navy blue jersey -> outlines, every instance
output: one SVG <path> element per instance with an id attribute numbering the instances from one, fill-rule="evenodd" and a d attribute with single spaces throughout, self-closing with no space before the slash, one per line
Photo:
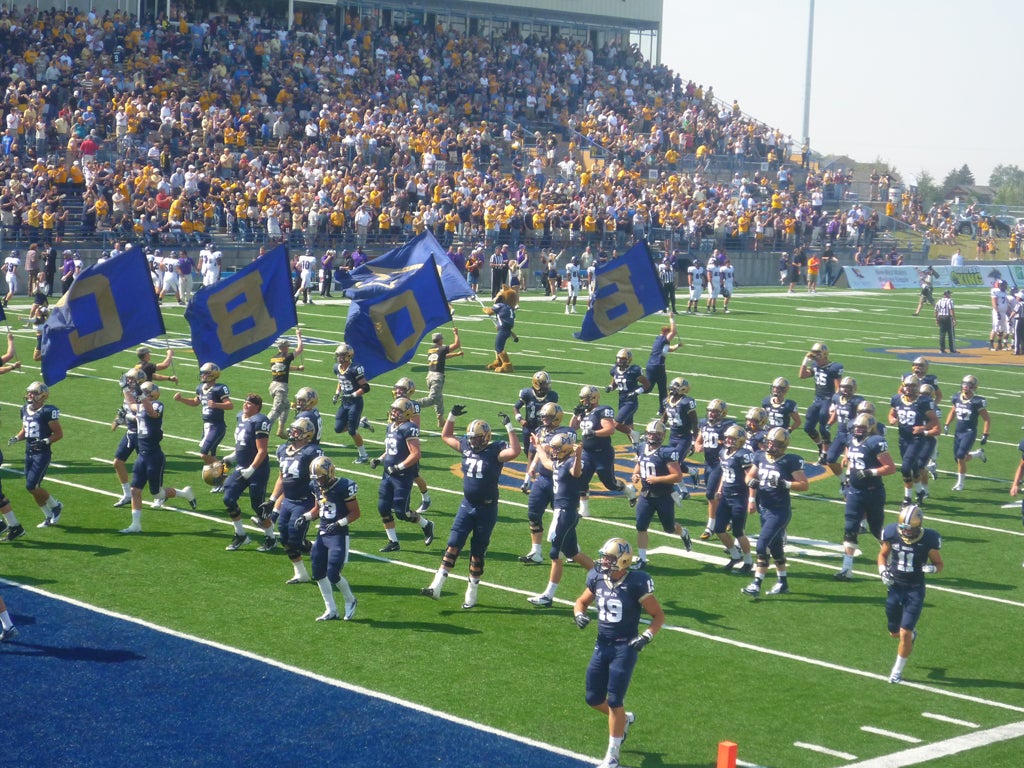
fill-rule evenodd
<path id="1" fill-rule="evenodd" d="M 498 302 L 493 305 L 493 313 L 498 322 L 498 328 L 502 330 L 509 331 L 514 327 L 515 319 L 515 310 L 509 305 L 502 302 Z"/>
<path id="2" fill-rule="evenodd" d="M 300 418 L 305 418 L 309 420 L 313 426 L 314 432 L 311 442 L 318 445 L 321 441 L 323 423 L 323 419 L 318 409 L 312 408 L 313 409 L 298 411 L 296 414 L 296 420 Z"/>
<path id="3" fill-rule="evenodd" d="M 898 585 L 922 585 L 925 580 L 922 567 L 930 563 L 928 552 L 941 549 L 941 537 L 936 530 L 924 527 L 922 537 L 912 544 L 906 544 L 900 536 L 897 523 L 891 523 L 884 528 L 881 541 L 890 543 L 891 551 L 888 567 Z"/>
<path id="4" fill-rule="evenodd" d="M 977 431 L 980 412 L 987 409 L 987 400 L 977 394 L 966 400 L 961 392 L 957 392 L 951 399 L 956 419 L 956 432 L 971 431 Z"/>
<path id="5" fill-rule="evenodd" d="M 664 366 L 666 361 L 666 356 L 669 350 L 670 343 L 666 336 L 659 334 L 654 340 L 652 344 L 652 350 L 647 362 L 647 366 Z"/>
<path id="6" fill-rule="evenodd" d="M 575 464 L 575 456 L 570 454 L 568 458 L 554 461 L 552 474 L 553 484 L 554 508 L 573 511 L 578 510 L 582 488 L 582 481 L 580 477 L 574 477 L 571 472 Z"/>
<path id="7" fill-rule="evenodd" d="M 629 571 L 618 581 L 613 581 L 610 577 L 593 569 L 587 575 L 586 586 L 595 596 L 598 619 L 598 639 L 607 642 L 628 642 L 639 634 L 639 625 L 642 612 L 641 602 L 654 592 L 653 578 L 642 570 Z"/>
<path id="8" fill-rule="evenodd" d="M 317 445 L 308 444 L 296 450 L 292 444 L 285 444 L 278 447 L 276 454 L 279 463 L 282 480 L 282 492 L 285 499 L 292 501 L 312 503 L 313 497 L 309 487 L 311 479 L 310 466 L 314 459 L 324 453 Z"/>
<path id="9" fill-rule="evenodd" d="M 220 382 L 212 384 L 201 384 L 196 387 L 195 393 L 202 410 L 201 413 L 203 422 L 221 425 L 225 424 L 225 411 L 222 409 L 212 408 L 208 405 L 210 401 L 218 404 L 226 402 L 229 398 L 230 394 L 228 387 Z"/>
<path id="10" fill-rule="evenodd" d="M 721 447 L 724 447 L 724 432 L 736 422 L 731 419 L 721 419 L 715 423 L 709 422 L 706 418 L 699 421 L 699 431 L 702 444 L 705 463 L 709 468 L 719 465 Z"/>
<path id="11" fill-rule="evenodd" d="M 843 394 L 838 393 L 832 396 L 831 401 L 830 411 L 835 414 L 835 419 L 833 423 L 837 425 L 837 434 L 846 434 L 848 431 L 848 424 L 857 416 L 857 409 L 860 404 L 864 402 L 864 398 L 856 395 L 846 398 Z"/>
<path id="12" fill-rule="evenodd" d="M 757 504 L 761 507 L 771 510 L 790 510 L 790 490 L 784 487 L 780 481 L 786 480 L 792 481 L 795 473 L 803 471 L 804 463 L 800 457 L 794 454 L 784 454 L 776 459 L 772 459 L 765 451 L 757 451 L 753 457 L 753 464 L 757 467 L 759 484 L 757 492 Z"/>
<path id="13" fill-rule="evenodd" d="M 672 396 L 664 398 L 663 405 L 666 423 L 671 438 L 675 439 L 695 437 L 694 432 L 694 420 L 691 414 L 696 412 L 696 401 L 687 394 L 674 402 Z"/>
<path id="14" fill-rule="evenodd" d="M 815 387 L 815 399 L 830 399 L 837 389 L 836 385 L 843 377 L 844 366 L 840 363 L 831 361 L 823 366 L 814 361 L 811 365 Z"/>
<path id="15" fill-rule="evenodd" d="M 863 440 L 853 436 L 849 441 L 846 448 L 848 481 L 851 486 L 859 490 L 880 488 L 884 485 L 883 478 L 875 476 L 869 476 L 859 481 L 854 476 L 854 471 L 860 469 L 877 469 L 883 465 L 878 456 L 889 452 L 888 443 L 884 437 L 876 434 L 866 436 Z"/>
<path id="16" fill-rule="evenodd" d="M 614 386 L 618 394 L 620 407 L 627 403 L 637 402 L 638 398 L 637 390 L 640 386 L 640 379 L 643 374 L 642 369 L 637 365 L 633 364 L 621 371 L 618 366 L 613 366 L 610 370 Z"/>
<path id="17" fill-rule="evenodd" d="M 144 403 L 140 403 L 138 407 L 138 453 L 142 455 L 160 451 L 160 445 L 163 436 L 162 427 L 162 422 L 164 410 L 164 403 L 158 401 L 149 401 L 156 415 L 151 415 L 146 409 Z"/>
<path id="18" fill-rule="evenodd" d="M 137 415 L 130 407 L 131 403 L 136 403 L 140 401 L 142 397 L 141 388 L 133 378 L 129 384 L 122 379 L 123 408 L 125 412 L 124 420 L 128 432 L 133 433 L 138 432 Z"/>
<path id="19" fill-rule="evenodd" d="M 540 424 L 539 412 L 544 404 L 558 402 L 558 393 L 550 390 L 541 398 L 531 386 L 521 390 L 515 406 L 516 410 L 521 412 L 526 427 L 532 430 L 537 429 Z"/>
<path id="20" fill-rule="evenodd" d="M 309 489 L 315 499 L 319 509 L 319 530 L 323 530 L 333 523 L 347 516 L 347 503 L 356 499 L 358 491 L 358 484 L 345 478 L 339 478 L 328 488 L 323 490 L 315 480 L 310 483 Z M 346 535 L 349 527 L 345 526 L 335 533 L 339 535 Z"/>
<path id="21" fill-rule="evenodd" d="M 503 465 L 498 455 L 509 445 L 504 440 L 493 441 L 480 451 L 473 450 L 467 436 L 463 436 L 460 442 L 460 450 L 462 454 L 463 490 L 466 500 L 474 506 L 496 502 L 498 498 L 498 486 Z"/>
<path id="22" fill-rule="evenodd" d="M 670 446 L 663 446 L 654 448 L 644 443 L 637 457 L 637 468 L 643 481 L 653 477 L 665 476 L 669 474 L 669 463 L 678 463 L 680 459 L 678 451 Z M 642 486 L 642 492 L 648 497 L 660 497 L 670 495 L 673 489 L 672 485 L 664 483 L 649 485 L 645 482 Z"/>
<path id="23" fill-rule="evenodd" d="M 51 437 L 52 433 L 50 422 L 59 421 L 60 415 L 59 409 L 51 404 L 45 403 L 39 410 L 31 409 L 26 405 L 21 408 L 22 423 L 27 451 L 37 451 L 45 449 L 47 445 L 39 441 Z"/>
<path id="24" fill-rule="evenodd" d="M 730 454 L 727 448 L 722 448 L 720 456 L 720 462 L 722 469 L 722 495 L 733 497 L 746 496 L 748 492 L 746 484 L 746 473 L 753 462 L 753 451 L 745 446 Z"/>
<path id="25" fill-rule="evenodd" d="M 768 415 L 768 421 L 767 423 L 769 428 L 780 427 L 789 430 L 793 415 L 798 412 L 798 405 L 794 399 L 786 399 L 781 402 L 777 401 L 773 396 L 767 396 L 762 402 L 762 406 L 766 411 Z"/>
<path id="26" fill-rule="evenodd" d="M 753 452 L 765 449 L 766 444 L 767 434 L 768 430 L 748 431 L 748 436 L 745 445 Z"/>
<path id="27" fill-rule="evenodd" d="M 269 439 L 271 424 L 265 415 L 261 413 L 256 413 L 246 419 L 243 414 L 238 414 L 234 435 L 236 462 L 239 467 L 246 467 L 250 466 L 258 453 L 257 440 L 262 439 Z"/>
<path id="28" fill-rule="evenodd" d="M 584 451 L 594 451 L 613 448 L 611 436 L 595 436 L 594 432 L 601 428 L 603 419 L 614 420 L 615 413 L 610 406 L 599 405 L 580 419 L 579 427 Z"/>
<path id="29" fill-rule="evenodd" d="M 355 391 L 361 388 L 360 380 L 365 380 L 365 371 L 363 366 L 353 363 L 342 371 L 340 364 L 335 364 L 333 369 L 339 383 L 340 387 L 339 391 L 343 399 L 350 399 Z"/>
<path id="30" fill-rule="evenodd" d="M 925 436 L 914 434 L 913 430 L 914 426 L 924 426 L 927 422 L 927 414 L 934 411 L 934 403 L 931 398 L 921 397 L 911 403 L 907 403 L 902 395 L 896 394 L 891 399 L 891 408 L 895 410 L 898 424 L 899 436 L 905 439 L 913 439 Z"/>
<path id="31" fill-rule="evenodd" d="M 385 447 L 383 461 L 384 467 L 393 466 L 406 462 L 406 470 L 418 469 L 418 463 L 412 467 L 406 461 L 409 457 L 410 451 L 407 440 L 418 440 L 420 433 L 419 428 L 410 421 L 399 423 L 389 423 L 384 443 Z"/>

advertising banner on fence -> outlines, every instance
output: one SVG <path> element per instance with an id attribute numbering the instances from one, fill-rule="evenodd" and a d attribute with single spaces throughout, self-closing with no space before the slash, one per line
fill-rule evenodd
<path id="1" fill-rule="evenodd" d="M 1012 288 L 1024 284 L 1024 264 L 1000 264 L 996 265 L 966 265 L 959 267 L 944 265 L 933 265 L 933 288 L 939 291 L 949 288 L 991 288 L 997 280 L 1005 280 Z M 898 289 L 920 289 L 928 265 L 914 266 L 845 266 L 844 272 L 851 288 L 861 290 L 889 288 Z"/>

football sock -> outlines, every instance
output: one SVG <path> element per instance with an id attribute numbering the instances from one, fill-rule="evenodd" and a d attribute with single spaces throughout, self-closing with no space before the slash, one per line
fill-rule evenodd
<path id="1" fill-rule="evenodd" d="M 544 596 L 549 598 L 553 598 L 556 592 L 558 587 L 558 583 L 553 582 L 549 582 L 546 589 L 543 594 Z"/>
<path id="2" fill-rule="evenodd" d="M 631 429 L 629 433 L 629 438 L 632 443 L 635 444 L 640 441 L 640 435 L 635 429 Z"/>
<path id="3" fill-rule="evenodd" d="M 542 552 L 542 544 L 538 543 L 534 543 L 536 544 L 531 544 L 531 548 L 529 554 L 532 558 L 533 555 L 540 555 Z"/>
<path id="4" fill-rule="evenodd" d="M 713 531 L 715 527 L 716 521 L 716 517 L 709 517 L 707 524 L 707 530 Z"/>
<path id="5" fill-rule="evenodd" d="M 747 564 L 752 564 L 753 562 L 753 557 L 751 553 L 745 553 L 743 556 L 744 563 Z"/>
<path id="6" fill-rule="evenodd" d="M 293 568 L 295 577 L 305 581 L 309 581 L 309 575 L 303 560 L 293 562 Z"/>
<path id="7" fill-rule="evenodd" d="M 422 504 L 430 506 L 431 501 L 430 492 L 423 492 L 421 495 L 421 500 Z"/>
<path id="8" fill-rule="evenodd" d="M 583 498 L 585 499 L 581 499 L 579 511 L 581 516 L 586 517 L 589 515 L 589 499 Z"/>
<path id="9" fill-rule="evenodd" d="M 396 528 L 387 528 L 386 531 L 387 538 L 392 542 L 398 542 L 398 537 Z"/>
<path id="10" fill-rule="evenodd" d="M 316 582 L 319 588 L 324 601 L 326 610 L 331 613 L 337 613 L 337 607 L 334 598 L 331 585 L 328 578 L 324 577 Z"/>
<path id="11" fill-rule="evenodd" d="M 358 446 L 357 451 L 358 449 L 358 454 L 360 458 L 366 458 L 368 454 L 365 448 L 365 446 Z"/>
<path id="12" fill-rule="evenodd" d="M 962 484 L 965 480 L 965 474 L 963 473 L 958 473 L 957 475 L 958 483 Z"/>
<path id="13" fill-rule="evenodd" d="M 240 518 L 233 521 L 233 525 L 234 529 L 236 535 L 244 535 L 245 531 L 244 527 Z"/>
<path id="14" fill-rule="evenodd" d="M 438 570 L 430 586 L 433 589 L 435 596 L 440 594 L 440 591 L 448 575 L 447 571 L 442 566 Z"/>
<path id="15" fill-rule="evenodd" d="M 3 514 L 3 516 L 8 525 L 12 527 L 19 525 L 18 519 L 16 518 L 15 513 L 13 511 Z"/>
<path id="16" fill-rule="evenodd" d="M 895 664 L 892 669 L 892 674 L 902 674 L 908 660 L 908 658 L 897 655 Z"/>
<path id="17" fill-rule="evenodd" d="M 843 561 L 842 570 L 852 570 L 853 566 L 853 555 L 851 554 L 844 553 L 843 557 Z"/>
<path id="18" fill-rule="evenodd" d="M 620 753 L 621 745 L 623 740 L 622 737 L 616 737 L 612 736 L 609 738 L 608 755 L 610 757 L 618 758 Z"/>
<path id="19" fill-rule="evenodd" d="M 647 552 L 646 548 L 638 548 L 637 555 L 639 560 L 646 560 L 646 556 Z"/>
<path id="20" fill-rule="evenodd" d="M 783 584 L 787 584 L 787 571 L 783 570 L 778 570 L 777 574 L 779 581 Z"/>
<path id="21" fill-rule="evenodd" d="M 133 509 L 131 513 L 132 515 L 132 526 L 141 526 L 141 510 L 137 510 Z"/>
<path id="22" fill-rule="evenodd" d="M 345 578 L 342 575 L 336 585 L 343 597 L 346 603 L 351 603 L 355 598 L 349 584 Z"/>
<path id="23" fill-rule="evenodd" d="M 2 612 L 0 612 L 0 624 L 3 630 L 8 630 L 14 625 L 10 618 L 9 613 L 6 609 Z"/>
<path id="24" fill-rule="evenodd" d="M 122 490 L 124 495 L 130 495 L 131 490 L 129 482 L 121 483 Z"/>
<path id="25" fill-rule="evenodd" d="M 418 519 L 418 523 L 421 529 L 425 529 L 430 521 L 421 515 Z"/>
<path id="26" fill-rule="evenodd" d="M 43 513 L 46 519 L 50 519 L 52 516 L 48 503 L 38 506 L 39 510 Z"/>
<path id="27" fill-rule="evenodd" d="M 738 547 L 734 545 L 734 546 L 729 549 L 728 554 L 731 559 L 738 559 L 742 556 L 740 551 Z"/>

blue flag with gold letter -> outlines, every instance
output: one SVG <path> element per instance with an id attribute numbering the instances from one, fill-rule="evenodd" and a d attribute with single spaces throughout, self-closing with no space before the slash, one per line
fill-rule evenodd
<path id="1" fill-rule="evenodd" d="M 637 320 L 665 309 L 665 303 L 658 276 L 652 261 L 646 242 L 640 241 L 621 256 L 595 268 L 596 291 L 582 322 L 581 331 L 574 333 L 575 338 L 585 341 L 591 341 L 611 335 L 624 329 Z"/>
<path id="2" fill-rule="evenodd" d="M 399 367 L 411 359 L 423 337 L 431 330 L 451 320 L 451 316 L 434 259 L 430 257 L 416 271 L 406 274 L 387 291 L 353 301 L 350 306 L 344 333 L 345 341 L 355 349 L 357 359 L 364 368 L 368 379 Z"/>
<path id="3" fill-rule="evenodd" d="M 347 297 L 354 299 L 381 294 L 389 290 L 406 275 L 417 270 L 429 259 L 433 257 L 443 288 L 443 295 L 450 302 L 460 298 L 475 296 L 467 281 L 447 256 L 444 249 L 430 231 L 426 230 L 402 245 L 348 272 L 341 271 L 339 281 Z"/>
<path id="4" fill-rule="evenodd" d="M 263 352 L 274 339 L 297 323 L 287 251 L 283 245 L 279 245 L 243 269 L 213 285 L 202 287 L 184 313 L 191 329 L 191 344 L 200 364 L 211 362 L 223 368 Z"/>
<path id="5" fill-rule="evenodd" d="M 70 369 L 78 365 L 103 358 L 151 338 L 164 335 L 165 329 L 145 256 L 141 248 L 135 247 L 125 253 L 84 269 L 57 303 L 43 327 L 41 345 L 43 381 L 49 386 L 64 379 Z"/>

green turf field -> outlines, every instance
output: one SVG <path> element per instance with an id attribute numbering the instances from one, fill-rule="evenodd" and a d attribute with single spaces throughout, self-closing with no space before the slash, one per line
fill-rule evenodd
<path id="1" fill-rule="evenodd" d="M 726 559 L 718 543 L 697 541 L 688 555 L 676 538 L 652 530 L 650 569 L 668 619 L 665 629 L 642 655 L 626 704 L 640 716 L 623 751 L 624 766 L 713 766 L 719 741 L 736 741 L 741 763 L 782 768 L 852 765 L 892 753 L 923 749 L 924 763 L 905 755 L 867 765 L 1020 766 L 1020 728 L 992 730 L 1024 721 L 1024 672 L 1017 633 L 1024 610 L 1024 536 L 1019 505 L 1009 508 L 1009 482 L 1020 458 L 1022 359 L 982 349 L 989 330 L 988 293 L 957 291 L 959 357 L 939 357 L 933 318 L 912 316 L 918 292 L 785 294 L 741 288 L 728 315 L 678 316 L 683 348 L 669 356 L 669 376 L 686 375 L 701 414 L 710 398 L 726 399 L 732 417 L 761 402 L 775 376 L 787 376 L 802 412 L 813 391 L 796 373 L 811 343 L 823 340 L 883 416 L 913 356 L 928 355 L 948 403 L 963 374 L 977 375 L 993 421 L 988 463 L 971 462 L 966 492 L 953 493 L 952 440 L 940 437 L 940 472 L 925 506 L 926 524 L 943 534 L 946 571 L 931 578 L 921 635 L 899 687 L 886 683 L 897 645 L 885 629 L 884 596 L 874 562 L 877 544 L 863 540 L 854 583 L 836 583 L 843 519 L 836 478 L 820 479 L 795 500 L 789 541 L 791 595 L 755 600 L 739 595 L 747 579 L 721 572 Z M 584 585 L 580 568 L 568 567 L 554 609 L 535 609 L 525 599 L 546 587 L 547 567 L 525 567 L 516 560 L 529 544 L 519 466 L 511 467 L 476 609 L 460 609 L 468 563 L 462 558 L 439 603 L 418 596 L 437 566 L 460 495 L 456 455 L 437 438 L 432 413 L 424 413 L 423 473 L 431 487 L 438 539 L 425 549 L 417 527 L 398 522 L 403 551 L 387 557 L 377 554 L 385 539 L 376 511 L 377 472 L 355 465 L 352 443 L 333 434 L 333 348 L 341 339 L 346 308 L 338 302 L 298 307 L 306 342 L 305 373 L 293 374 L 292 393 L 303 384 L 318 389 L 325 418 L 325 450 L 359 486 L 363 517 L 352 529 L 354 555 L 344 572 L 360 602 L 356 622 L 315 623 L 324 606 L 316 586 L 283 584 L 293 574 L 284 553 L 224 552 L 232 533 L 219 496 L 209 494 L 199 475 L 200 413 L 170 400 L 177 388 L 164 385 L 167 486 L 193 485 L 199 493 L 198 513 L 176 503 L 143 512 L 144 534 L 127 538 L 115 532 L 129 523 L 129 511 L 110 507 L 121 493 L 109 460 L 120 436 L 109 428 L 121 398 L 116 378 L 136 361 L 130 350 L 80 369 L 50 391 L 65 430 L 46 484 L 65 505 L 59 528 L 36 530 L 42 516 L 24 489 L 19 471 L 22 445 L 5 449 L 4 488 L 29 535 L 0 549 L 0 576 L 259 654 L 600 759 L 606 746 L 606 722 L 583 702 L 583 675 L 596 632 L 575 628 L 570 604 Z M 499 419 L 536 370 L 546 369 L 569 411 L 582 384 L 605 385 L 617 348 L 628 346 L 641 366 L 664 316 L 652 316 L 613 337 L 586 345 L 571 338 L 582 317 L 527 292 L 515 328 L 523 341 L 508 346 L 515 374 L 489 373 L 494 328 L 475 303 L 457 302 L 455 319 L 467 354 L 449 363 L 445 402 L 466 404 L 469 418 Z M 631 511 L 623 497 L 596 496 L 579 532 L 584 549 L 593 553 L 611 535 L 633 539 Z M 18 431 L 17 407 L 38 370 L 30 361 L 34 336 L 16 327 L 25 372 L 0 378 L 4 438 Z M 371 455 L 379 449 L 393 381 L 407 374 L 424 390 L 423 354 L 413 364 L 372 382 L 366 411 L 378 429 L 366 436 Z M 166 322 L 183 393 L 199 380 L 180 307 L 164 306 Z M 267 394 L 269 352 L 223 372 L 238 409 L 247 391 Z M 707 517 L 704 499 L 685 501 L 680 515 L 696 536 Z M 888 478 L 890 522 L 901 498 L 899 475 Z M 814 445 L 797 431 L 791 448 L 813 461 Z M 655 396 L 642 398 L 640 424 L 656 414 Z M 29 307 L 12 305 L 7 312 L 12 321 Z M 45 634 L 45 615 L 30 631 Z"/>

